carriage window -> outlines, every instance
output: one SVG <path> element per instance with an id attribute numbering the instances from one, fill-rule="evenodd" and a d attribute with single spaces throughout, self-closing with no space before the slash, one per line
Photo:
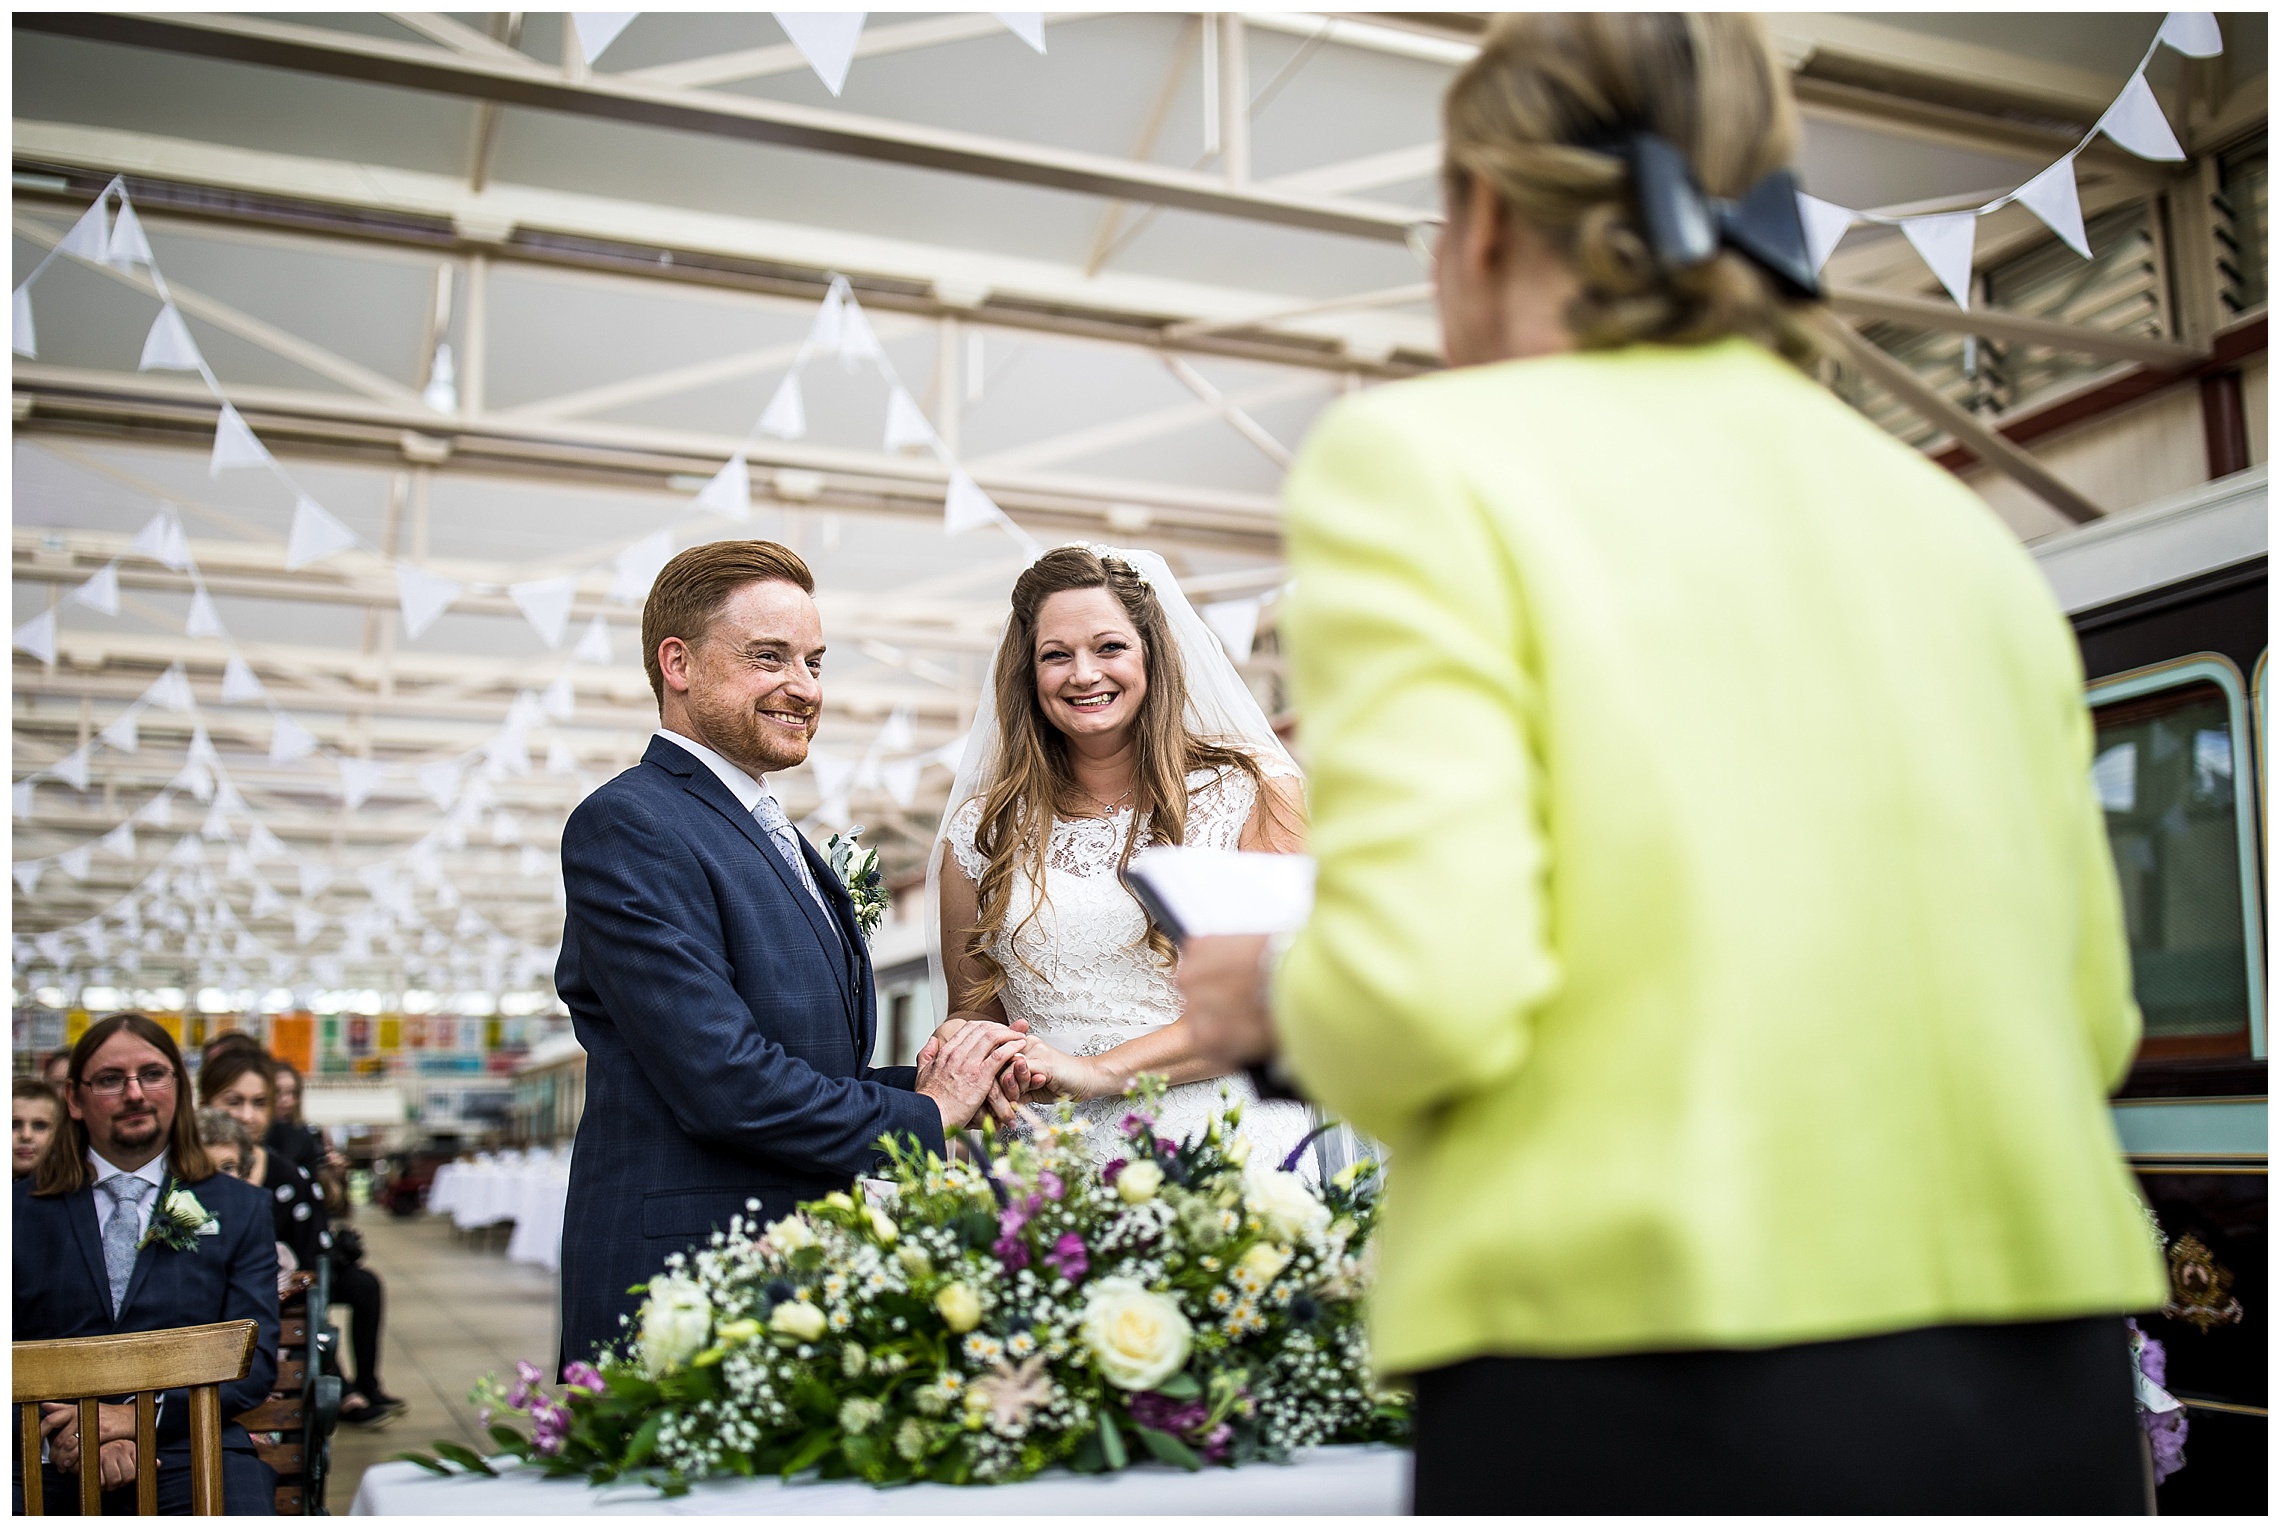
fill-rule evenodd
<path id="1" fill-rule="evenodd" d="M 2097 742 L 2092 782 L 2102 805 L 2119 878 L 2133 962 L 2135 990 L 2145 1021 L 2144 1060 L 2246 1054 L 2251 1046 L 2252 979 L 2242 859 L 2244 793 L 2253 782 L 2236 779 L 2235 708 L 2225 689 L 2206 679 L 2094 706 Z"/>

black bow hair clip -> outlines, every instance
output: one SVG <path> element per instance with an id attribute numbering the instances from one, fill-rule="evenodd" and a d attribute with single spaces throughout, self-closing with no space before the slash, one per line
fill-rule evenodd
<path id="1" fill-rule="evenodd" d="M 1735 248 L 1761 266 L 1795 297 L 1817 300 L 1823 295 L 1819 275 L 1808 251 L 1794 172 L 1784 167 L 1769 173 L 1737 201 L 1705 196 L 1685 155 L 1664 136 L 1641 130 L 1628 133 L 1609 148 L 1628 159 L 1639 209 L 1652 252 L 1666 272 L 1693 269 L 1715 257 L 1721 244 Z"/>

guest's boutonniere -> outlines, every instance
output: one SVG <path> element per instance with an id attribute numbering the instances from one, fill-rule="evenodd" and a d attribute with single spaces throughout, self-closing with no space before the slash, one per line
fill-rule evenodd
<path id="1" fill-rule="evenodd" d="M 174 1251 L 194 1251 L 199 1237 L 219 1235 L 219 1220 L 185 1187 L 170 1183 L 152 1217 L 148 1228 L 137 1248 L 155 1243 Z"/>
<path id="2" fill-rule="evenodd" d="M 888 907 L 889 899 L 879 867 L 877 851 L 859 846 L 858 840 L 864 828 L 854 825 L 844 835 L 832 834 L 827 843 L 828 864 L 851 897 L 861 934 L 867 941 L 874 934 Z"/>

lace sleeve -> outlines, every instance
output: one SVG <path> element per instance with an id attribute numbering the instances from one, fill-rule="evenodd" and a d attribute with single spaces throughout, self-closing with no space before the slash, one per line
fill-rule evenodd
<path id="1" fill-rule="evenodd" d="M 978 887 L 987 868 L 987 862 L 978 852 L 975 841 L 983 805 L 981 798 L 977 797 L 964 802 L 953 815 L 945 833 L 945 839 L 960 868 L 971 882 Z"/>

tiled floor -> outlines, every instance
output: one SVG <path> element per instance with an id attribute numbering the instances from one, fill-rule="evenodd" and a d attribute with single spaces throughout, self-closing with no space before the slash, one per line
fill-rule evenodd
<path id="1" fill-rule="evenodd" d="M 346 1513 L 365 1469 L 407 1449 L 424 1449 L 437 1438 L 478 1446 L 486 1443 L 466 1396 L 485 1374 L 496 1373 L 511 1384 L 516 1358 L 528 1358 L 550 1370 L 556 1345 L 556 1281 L 550 1271 L 506 1262 L 501 1235 L 472 1240 L 453 1231 L 445 1218 L 394 1219 L 376 1210 L 364 1210 L 355 1221 L 367 1247 L 366 1263 L 386 1284 L 386 1310 L 381 1369 L 385 1389 L 408 1402 L 407 1410 L 392 1421 L 372 1428 L 338 1427 L 326 1503 L 334 1514 Z"/>

